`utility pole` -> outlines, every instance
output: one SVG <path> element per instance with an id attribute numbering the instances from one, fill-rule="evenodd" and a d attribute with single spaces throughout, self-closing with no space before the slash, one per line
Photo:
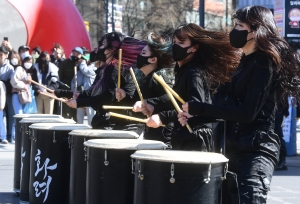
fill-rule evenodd
<path id="1" fill-rule="evenodd" d="M 204 8 L 205 4 L 205 0 L 199 0 L 199 24 L 203 29 L 204 27 L 204 13 L 205 9 Z"/>
<path id="2" fill-rule="evenodd" d="M 115 28 L 114 15 L 114 6 L 115 0 L 112 0 L 112 19 L 111 17 L 112 25 L 112 32 L 115 32 Z"/>
<path id="3" fill-rule="evenodd" d="M 108 0 L 105 0 L 105 6 L 106 16 L 105 29 L 105 33 L 108 33 L 108 16 L 109 12 L 108 7 Z"/>

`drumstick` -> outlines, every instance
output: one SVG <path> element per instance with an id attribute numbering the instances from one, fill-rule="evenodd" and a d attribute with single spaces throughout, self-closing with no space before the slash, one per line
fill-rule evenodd
<path id="1" fill-rule="evenodd" d="M 170 99 L 174 106 L 177 112 L 180 113 L 182 111 L 178 105 L 175 99 L 169 90 L 165 87 L 164 88 L 165 90 Z M 193 133 L 192 129 L 191 128 L 187 122 L 186 126 L 189 132 L 192 133 Z M 164 81 L 162 77 L 160 75 L 160 78 Z"/>
<path id="2" fill-rule="evenodd" d="M 103 109 L 131 109 L 134 107 L 128 106 L 113 106 L 103 105 L 103 107 L 102 105 Z"/>
<path id="3" fill-rule="evenodd" d="M 185 102 L 172 88 L 167 85 L 163 79 L 159 77 L 155 72 L 153 75 L 153 76 L 164 88 L 168 89 L 175 98 L 183 104 L 185 104 Z"/>
<path id="4" fill-rule="evenodd" d="M 135 85 L 141 101 L 144 105 L 145 103 L 145 102 L 142 95 L 139 85 L 136 79 L 135 74 L 131 66 L 130 71 L 131 75 L 133 79 Z M 149 117 L 148 114 L 147 117 Z"/>
<path id="5" fill-rule="evenodd" d="M 63 99 L 62 98 L 58 98 L 55 96 L 51 94 L 47 94 L 46 92 L 40 92 L 40 94 L 41 94 L 54 99 L 65 103 L 67 101 Z"/>
<path id="6" fill-rule="evenodd" d="M 109 112 L 109 115 L 115 117 L 121 118 L 134 121 L 143 123 L 147 123 L 147 119 L 142 119 L 134 117 L 124 115 L 112 112 Z M 160 125 L 163 127 L 165 127 L 165 125 Z"/>
<path id="7" fill-rule="evenodd" d="M 77 88 L 78 84 L 77 79 L 77 68 L 75 65 L 74 70 L 74 78 L 75 88 L 75 92 L 77 92 Z"/>
<path id="8" fill-rule="evenodd" d="M 118 88 L 122 87 L 121 86 L 121 72 L 122 58 L 122 49 L 119 49 L 119 53 L 118 68 Z M 120 100 L 117 101 L 120 102 Z"/>
<path id="9" fill-rule="evenodd" d="M 30 81 L 29 79 L 30 82 L 43 88 L 52 93 L 54 93 L 54 90 L 52 90 L 42 85 L 31 79 Z"/>

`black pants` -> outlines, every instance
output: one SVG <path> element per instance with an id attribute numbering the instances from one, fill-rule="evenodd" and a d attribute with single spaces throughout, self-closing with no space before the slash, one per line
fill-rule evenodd
<path id="1" fill-rule="evenodd" d="M 267 197 L 267 193 L 269 190 L 274 169 L 277 165 L 280 145 L 279 137 L 273 132 L 254 131 L 256 132 L 244 133 L 237 132 L 232 134 L 229 139 L 232 141 L 227 142 L 227 151 L 226 156 L 229 160 L 229 171 L 236 173 L 237 177 L 239 197 L 240 199 L 240 204 L 262 204 L 266 203 Z"/>
<path id="2" fill-rule="evenodd" d="M 287 154 L 286 145 L 284 138 L 284 136 L 282 130 L 282 126 L 281 126 L 283 121 L 284 115 L 281 113 L 276 113 L 275 118 L 275 123 L 274 132 L 278 135 L 281 142 L 280 148 L 279 163 L 286 160 L 285 159 Z"/>

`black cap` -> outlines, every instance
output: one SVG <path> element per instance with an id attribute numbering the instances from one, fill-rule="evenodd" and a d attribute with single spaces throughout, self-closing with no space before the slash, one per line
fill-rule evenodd
<path id="1" fill-rule="evenodd" d="M 9 52 L 6 47 L 0 47 L 0 52 L 2 52 L 6 54 Z"/>
<path id="2" fill-rule="evenodd" d="M 41 54 L 41 50 L 40 46 L 33 48 L 32 50 L 38 53 L 39 54 Z"/>
<path id="3" fill-rule="evenodd" d="M 19 54 L 21 50 L 22 49 L 27 49 L 29 52 L 30 49 L 31 48 L 25 45 L 20 46 L 18 49 Z"/>

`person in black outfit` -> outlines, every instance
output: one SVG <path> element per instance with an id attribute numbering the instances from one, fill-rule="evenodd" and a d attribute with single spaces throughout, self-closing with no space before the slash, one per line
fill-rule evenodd
<path id="1" fill-rule="evenodd" d="M 174 33 L 173 38 L 173 44 L 172 48 L 174 61 L 176 61 L 175 71 L 175 78 L 174 91 L 186 101 L 194 100 L 209 104 L 211 103 L 210 88 L 214 82 L 224 82 L 228 79 L 226 75 L 234 71 L 239 58 L 238 53 L 235 49 L 231 47 L 228 41 L 228 36 L 223 32 L 208 31 L 195 24 L 188 24 L 177 28 Z M 144 114 L 152 115 L 147 122 L 147 126 L 156 128 L 163 124 L 167 124 L 174 121 L 174 127 L 171 138 L 172 149 L 179 150 L 190 150 L 205 151 L 209 152 L 213 151 L 213 145 L 211 124 L 201 123 L 201 118 L 196 117 L 188 122 L 194 132 L 190 133 L 186 127 L 182 127 L 177 120 L 177 113 L 174 108 L 167 95 L 155 98 L 147 99 L 147 103 L 142 110 Z M 160 110 L 165 107 L 165 111 Z M 223 58 L 226 62 L 222 61 Z"/>
<path id="2" fill-rule="evenodd" d="M 190 101 L 182 105 L 184 112 L 178 115 L 178 119 L 183 126 L 192 119 L 192 115 L 205 118 L 205 116 L 208 122 L 210 118 L 216 118 L 223 119 L 232 123 L 233 127 L 227 136 L 226 145 L 226 156 L 229 160 L 229 171 L 236 173 L 238 184 L 238 191 L 240 202 L 244 204 L 253 203 L 266 203 L 267 197 L 273 173 L 278 161 L 280 143 L 280 139 L 274 132 L 274 127 L 276 107 L 276 101 L 282 98 L 283 94 L 288 93 L 299 99 L 299 76 L 300 56 L 292 50 L 286 41 L 278 33 L 272 13 L 269 9 L 259 6 L 248 6 L 237 11 L 233 16 L 236 21 L 235 27 L 230 34 L 230 42 L 233 47 L 242 48 L 244 54 L 241 59 L 236 72 L 232 79 L 230 91 L 227 101 L 226 106 L 213 105 L 196 101 Z M 230 199 L 222 199 L 229 203 Z"/>
<path id="3" fill-rule="evenodd" d="M 275 116 L 275 123 L 274 132 L 279 136 L 281 143 L 280 147 L 279 160 L 278 167 L 277 165 L 276 171 L 285 170 L 287 170 L 286 157 L 287 154 L 286 145 L 284 138 L 282 127 L 283 122 L 284 118 L 289 116 L 289 107 L 288 98 L 289 97 L 285 96 L 285 101 L 281 102 L 281 101 L 278 102 L 277 109 Z"/>
<path id="4" fill-rule="evenodd" d="M 139 70 L 137 71 L 136 76 L 143 98 L 152 98 L 161 96 L 165 94 L 163 87 L 153 78 L 153 74 L 156 73 L 162 76 L 168 85 L 172 88 L 172 84 L 169 78 L 168 79 L 161 69 L 172 66 L 173 62 L 172 55 L 172 48 L 170 40 L 166 40 L 161 37 L 154 34 L 153 32 L 148 35 L 148 40 L 147 45 L 143 48 L 142 52 L 138 55 L 136 65 Z M 160 127 L 155 129 L 146 127 L 144 134 L 144 139 L 157 140 L 165 142 L 169 142 L 170 138 L 170 133 L 172 129 L 172 124 L 168 124 L 166 128 Z M 129 101 L 129 104 L 134 105 L 133 111 L 140 111 L 141 104 L 139 95 L 136 90 L 132 97 L 128 96 L 125 91 L 121 89 L 116 89 L 116 99 L 124 101 Z M 143 118 L 145 116 L 141 113 L 135 113 L 134 116 L 139 118 Z M 138 101 L 139 101 L 135 106 L 134 104 Z"/>

